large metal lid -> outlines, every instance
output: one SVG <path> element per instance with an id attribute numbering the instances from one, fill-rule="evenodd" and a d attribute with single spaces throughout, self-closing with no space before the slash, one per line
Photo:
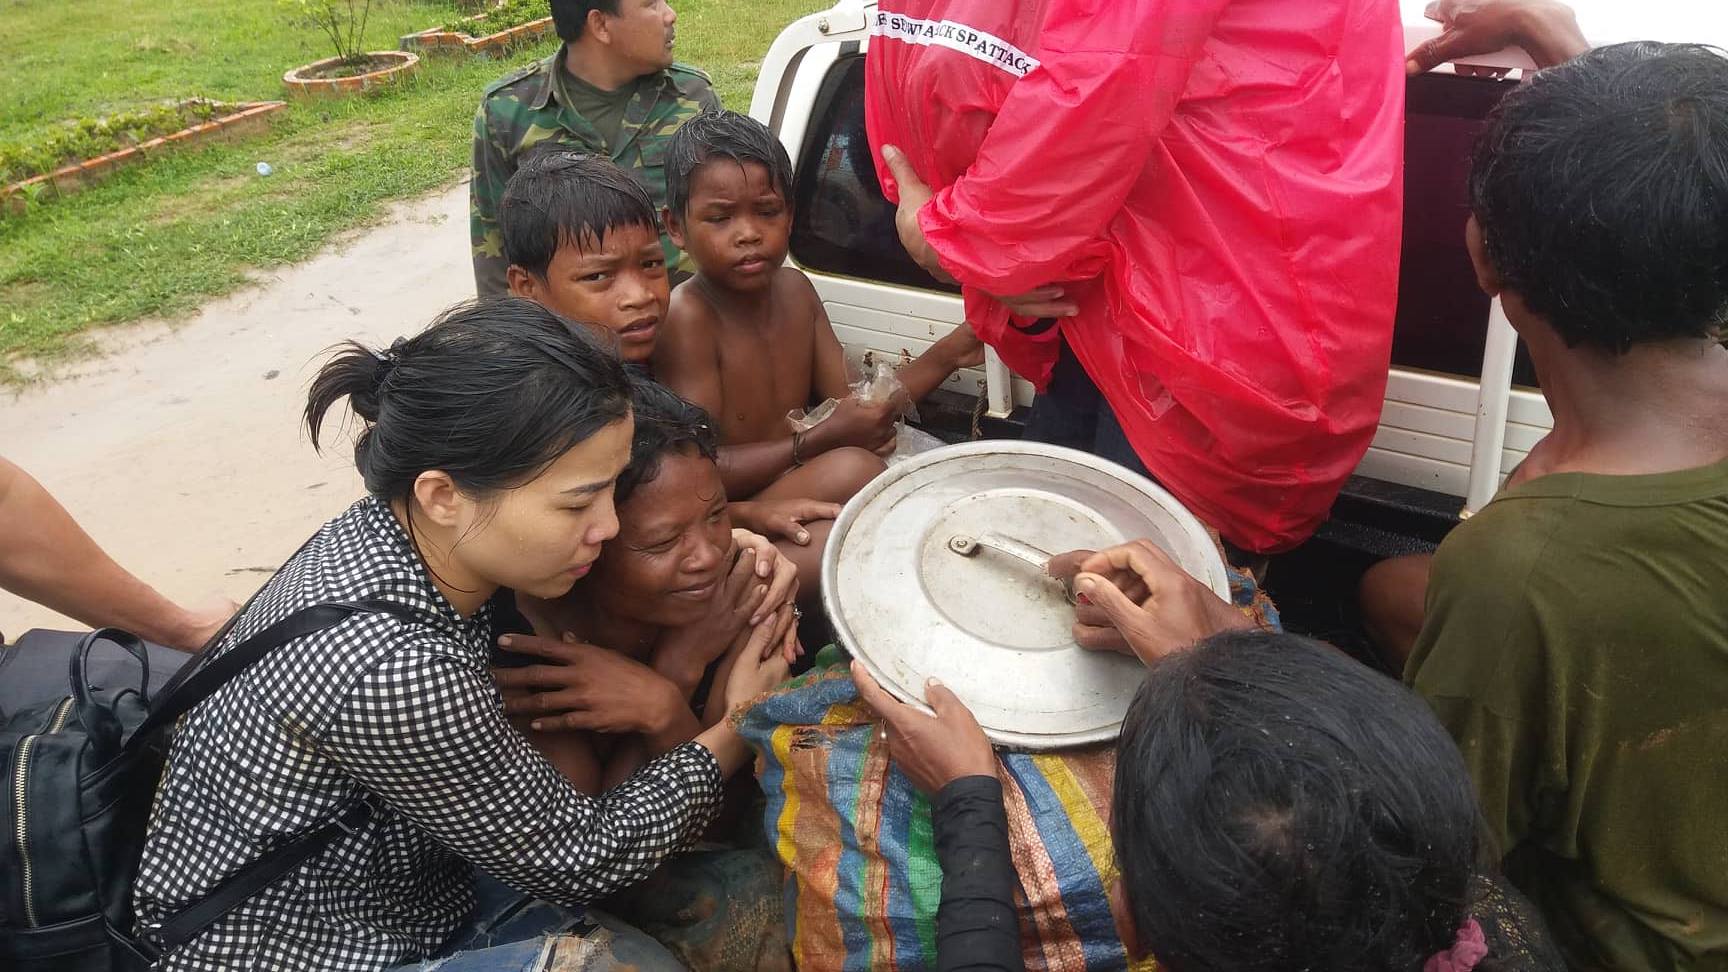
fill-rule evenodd
<path id="1" fill-rule="evenodd" d="M 1149 538 L 1222 597 L 1229 598 L 1228 577 L 1215 546 L 1202 525 L 1163 489 L 1119 466 L 1082 452 L 1024 441 L 982 441 L 938 449 L 891 468 L 848 502 L 830 534 L 823 562 L 823 600 L 842 644 L 894 697 L 923 707 L 924 683 L 934 676 L 957 692 L 995 743 L 1025 749 L 1063 748 L 1113 739 L 1143 676 L 1141 662 L 1129 656 L 1083 650 L 1071 638 L 1073 612 L 1063 587 L 1041 570 L 1049 555 L 1077 549 L 1099 549 L 1134 539 Z"/>

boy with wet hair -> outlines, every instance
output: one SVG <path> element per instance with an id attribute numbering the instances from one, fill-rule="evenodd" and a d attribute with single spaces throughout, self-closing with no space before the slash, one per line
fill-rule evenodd
<path id="1" fill-rule="evenodd" d="M 800 496 L 841 504 L 885 467 L 878 456 L 892 452 L 901 402 L 862 403 L 851 396 L 844 353 L 812 284 L 799 270 L 785 266 L 792 218 L 792 165 L 780 141 L 757 120 L 731 111 L 710 111 L 687 122 L 671 139 L 666 168 L 668 208 L 662 215 L 670 237 L 695 262 L 697 275 L 674 291 L 664 333 L 653 358 L 657 376 L 679 394 L 709 411 L 720 425 L 722 473 L 730 496 Z M 969 329 L 961 326 L 900 371 L 900 379 L 914 401 L 931 391 L 956 370 L 982 361 L 982 346 Z M 829 418 L 804 433 L 792 432 L 785 415 L 827 399 L 840 403 Z M 785 551 L 797 561 L 821 548 Z"/>
<path id="2" fill-rule="evenodd" d="M 600 156 L 553 150 L 533 154 L 509 180 L 499 212 L 510 294 L 531 299 L 568 320 L 589 325 L 613 340 L 626 363 L 647 364 L 668 306 L 671 285 L 653 203 L 641 185 L 615 163 Z"/>

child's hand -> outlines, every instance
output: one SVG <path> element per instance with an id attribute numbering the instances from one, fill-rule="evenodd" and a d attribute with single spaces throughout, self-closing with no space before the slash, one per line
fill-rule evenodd
<path id="1" fill-rule="evenodd" d="M 784 499 L 772 500 L 740 501 L 728 504 L 728 509 L 733 523 L 769 537 L 785 539 L 800 546 L 807 546 L 812 539 L 804 525 L 808 523 L 836 519 L 842 507 L 838 504 L 814 500 Z"/>
<path id="2" fill-rule="evenodd" d="M 891 452 L 896 442 L 895 424 L 902 409 L 902 403 L 892 401 L 876 402 L 862 402 L 852 396 L 838 402 L 833 413 L 809 432 L 806 439 L 815 438 L 820 448 L 815 452 L 823 452 L 842 447 L 859 447 L 878 453 Z"/>

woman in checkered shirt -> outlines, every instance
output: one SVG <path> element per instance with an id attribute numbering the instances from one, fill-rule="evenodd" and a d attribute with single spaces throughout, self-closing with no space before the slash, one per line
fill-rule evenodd
<path id="1" fill-rule="evenodd" d="M 635 882 L 699 836 L 717 808 L 722 781 L 749 759 L 745 745 L 723 719 L 599 796 L 581 794 L 509 726 L 490 670 L 493 629 L 489 599 L 501 588 L 557 599 L 585 574 L 617 531 L 613 486 L 629 457 L 633 423 L 627 378 L 617 358 L 528 300 L 498 298 L 455 307 L 422 333 L 379 353 L 354 345 L 334 357 L 313 383 L 305 416 L 315 444 L 326 413 L 344 396 L 362 421 L 354 456 L 370 495 L 324 526 L 267 584 L 214 655 L 302 607 L 332 600 L 393 601 L 414 615 L 363 614 L 285 645 L 221 688 L 183 720 L 170 752 L 135 890 L 140 932 L 152 937 L 161 923 L 273 849 L 336 818 L 364 799 L 376 808 L 369 820 L 160 959 L 163 969 L 381 970 L 490 945 L 497 949 L 460 958 L 486 968 L 597 967 L 650 960 L 578 918 L 584 903 Z M 738 647 L 721 695 L 728 709 L 778 683 L 787 668 L 766 627 Z M 490 890 L 476 907 L 476 868 L 515 892 Z"/>

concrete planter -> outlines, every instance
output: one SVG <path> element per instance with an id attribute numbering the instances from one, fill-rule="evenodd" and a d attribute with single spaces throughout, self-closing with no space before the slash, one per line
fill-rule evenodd
<path id="1" fill-rule="evenodd" d="M 418 71 L 419 65 L 418 55 L 401 51 L 377 51 L 366 54 L 375 61 L 387 63 L 365 73 L 343 77 L 319 77 L 320 72 L 336 67 L 341 63 L 341 58 L 330 58 L 292 69 L 284 74 L 283 80 L 291 98 L 302 99 L 343 96 L 394 83 Z"/>
<path id="2" fill-rule="evenodd" d="M 551 16 L 524 23 L 505 30 L 477 37 L 436 27 L 400 37 L 400 48 L 405 51 L 419 51 L 428 53 L 487 54 L 503 52 L 518 46 L 534 42 L 551 32 L 553 25 Z M 480 19 L 481 15 L 465 19 L 472 21 Z"/>
<path id="3" fill-rule="evenodd" d="M 71 164 L 54 171 L 5 186 L 0 192 L 0 208 L 10 211 L 21 210 L 37 185 L 56 195 L 69 195 L 98 182 L 120 168 L 173 149 L 248 136 L 267 128 L 274 116 L 287 107 L 283 101 L 271 101 L 228 106 L 228 113 L 190 127 L 103 155 Z"/>

